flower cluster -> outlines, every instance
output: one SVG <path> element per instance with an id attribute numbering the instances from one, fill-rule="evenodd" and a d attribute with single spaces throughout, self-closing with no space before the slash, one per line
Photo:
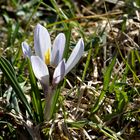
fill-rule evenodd
<path id="1" fill-rule="evenodd" d="M 34 43 L 35 55 L 32 55 L 31 50 L 29 46 L 26 42 L 22 42 L 22 48 L 24 56 L 29 57 L 30 60 L 32 65 L 33 71 L 36 77 L 41 83 L 43 87 L 48 87 L 50 83 L 50 78 L 49 71 L 47 65 L 49 65 L 55 68 L 53 75 L 52 83 L 53 85 L 57 85 L 64 77 L 78 62 L 83 54 L 84 50 L 84 43 L 82 39 L 80 39 L 76 45 L 67 61 L 66 62 L 64 58 L 63 60 L 63 54 L 65 46 L 66 39 L 64 34 L 59 32 L 52 45 L 51 42 L 50 36 L 46 28 L 39 24 L 37 24 L 34 31 Z"/>

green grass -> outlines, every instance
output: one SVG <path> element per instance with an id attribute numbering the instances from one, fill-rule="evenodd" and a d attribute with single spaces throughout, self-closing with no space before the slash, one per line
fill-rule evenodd
<path id="1" fill-rule="evenodd" d="M 140 73 L 139 30 L 140 30 L 137 13 L 139 9 L 139 1 L 135 0 L 137 7 L 129 1 L 124 1 L 124 6 L 116 8 L 119 11 L 115 11 L 115 4 L 107 2 L 93 2 L 89 0 L 84 0 L 75 2 L 66 0 L 58 1 L 55 0 L 47 1 L 32 0 L 28 1 L 13 0 L 8 2 L 0 2 L 0 10 L 1 14 L 0 21 L 0 104 L 0 139 L 19 139 L 24 137 L 24 139 L 53 139 L 51 140 L 62 139 L 105 139 L 122 140 L 139 138 L 140 125 L 140 105 Z M 26 40 L 33 51 L 33 38 L 34 28 L 38 22 L 46 27 L 50 33 L 52 42 L 57 34 L 61 32 L 65 33 L 66 37 L 66 45 L 63 57 L 67 60 L 73 48 L 81 37 L 84 39 L 85 51 L 79 62 L 76 66 L 53 91 L 50 98 L 44 94 L 39 82 L 35 77 L 29 60 L 23 57 L 21 43 Z M 46 108 L 48 113 L 47 119 L 44 118 L 44 113 L 45 104 L 47 104 L 49 109 Z"/>

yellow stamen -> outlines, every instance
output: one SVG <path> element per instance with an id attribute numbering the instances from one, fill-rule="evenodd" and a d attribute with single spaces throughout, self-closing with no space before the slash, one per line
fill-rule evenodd
<path id="1" fill-rule="evenodd" d="M 45 62 L 48 66 L 50 63 L 50 48 L 48 48 L 48 49 L 45 53 Z"/>

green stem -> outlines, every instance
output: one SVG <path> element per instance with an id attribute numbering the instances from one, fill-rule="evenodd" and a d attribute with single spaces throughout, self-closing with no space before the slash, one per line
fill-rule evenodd
<path id="1" fill-rule="evenodd" d="M 82 81 L 84 81 L 86 74 L 87 70 L 89 66 L 90 61 L 92 52 L 92 41 L 90 44 L 90 49 L 88 53 L 88 57 L 87 58 L 86 63 L 82 77 Z"/>

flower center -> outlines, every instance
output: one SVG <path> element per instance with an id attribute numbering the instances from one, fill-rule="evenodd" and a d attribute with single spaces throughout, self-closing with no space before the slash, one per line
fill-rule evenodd
<path id="1" fill-rule="evenodd" d="M 48 66 L 50 63 L 50 48 L 48 48 L 48 49 L 45 53 L 45 62 Z"/>

